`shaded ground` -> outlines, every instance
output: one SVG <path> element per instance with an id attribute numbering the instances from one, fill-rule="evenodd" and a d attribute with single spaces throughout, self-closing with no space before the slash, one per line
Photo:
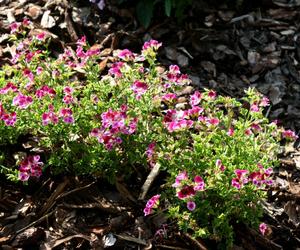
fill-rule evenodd
<path id="1" fill-rule="evenodd" d="M 190 75 L 196 88 L 210 87 L 216 89 L 218 93 L 238 97 L 242 97 L 244 89 L 253 86 L 269 97 L 272 104 L 266 114 L 271 120 L 278 119 L 285 127 L 300 131 L 300 85 L 299 62 L 300 58 L 299 17 L 300 1 L 276 1 L 266 0 L 260 5 L 255 5 L 255 0 L 249 7 L 241 2 L 239 6 L 228 6 L 211 3 L 209 7 L 205 1 L 199 1 L 186 14 L 186 19 L 181 25 L 172 19 L 166 19 L 158 10 L 157 17 L 147 30 L 141 27 L 134 18 L 134 9 L 127 5 L 117 8 L 113 2 L 102 11 L 87 1 L 14 1 L 0 0 L 0 65 L 7 63 L 10 56 L 9 49 L 6 45 L 8 41 L 9 23 L 27 16 L 33 20 L 37 33 L 46 30 L 53 37 L 52 50 L 54 54 L 68 45 L 72 46 L 77 39 L 85 33 L 89 41 L 107 52 L 107 60 L 102 60 L 101 65 L 104 69 L 111 60 L 115 49 L 128 48 L 134 51 L 140 48 L 144 40 L 152 38 L 163 42 L 164 47 L 160 52 L 160 62 L 164 65 L 177 64 Z M 112 249 L 214 249 L 214 242 L 193 239 L 187 234 L 178 233 L 175 224 L 160 216 L 144 217 L 142 212 L 145 202 L 136 200 L 146 177 L 134 179 L 131 183 L 125 183 L 119 180 L 116 186 L 86 177 L 46 177 L 25 187 L 21 185 L 17 186 L 8 182 L 1 175 L 0 194 L 0 245 L 5 249 L 101 249 L 113 243 Z M 274 171 L 275 187 L 268 191 L 268 200 L 263 203 L 265 210 L 265 221 L 272 228 L 265 239 L 257 232 L 242 225 L 236 225 L 237 238 L 234 249 L 296 249 L 300 244 L 300 183 L 300 155 L 297 141 L 295 145 L 286 145 L 280 157 L 282 165 Z M 163 184 L 155 181 L 152 188 Z"/>

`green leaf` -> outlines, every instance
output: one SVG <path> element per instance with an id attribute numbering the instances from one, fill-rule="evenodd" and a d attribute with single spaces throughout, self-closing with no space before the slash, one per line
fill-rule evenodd
<path id="1" fill-rule="evenodd" d="M 171 14 L 172 4 L 172 0 L 165 0 L 165 13 L 169 18 Z"/>
<path id="2" fill-rule="evenodd" d="M 153 16 L 153 12 L 154 4 L 152 0 L 140 0 L 136 7 L 137 15 L 137 17 L 140 23 L 146 28 L 148 28 L 151 22 L 152 16 Z"/>

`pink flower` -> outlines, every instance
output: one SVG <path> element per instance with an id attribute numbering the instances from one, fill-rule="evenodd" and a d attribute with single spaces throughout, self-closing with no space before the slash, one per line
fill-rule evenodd
<path id="1" fill-rule="evenodd" d="M 15 122 L 16 124 L 16 119 L 17 117 L 16 112 L 13 112 L 9 114 L 3 114 L 1 118 L 4 122 L 5 122 L 6 126 L 14 126 Z"/>
<path id="2" fill-rule="evenodd" d="M 29 19 L 27 18 L 23 18 L 22 25 L 25 27 L 29 26 L 31 23 Z"/>
<path id="3" fill-rule="evenodd" d="M 287 139 L 294 140 L 298 139 L 298 137 L 295 133 L 294 131 L 290 130 L 286 130 L 282 132 L 282 137 Z"/>
<path id="4" fill-rule="evenodd" d="M 37 98 L 40 99 L 45 96 L 48 95 L 52 98 L 52 96 L 53 98 L 56 94 L 55 90 L 46 85 L 43 86 L 39 89 L 35 92 L 37 93 L 35 93 Z"/>
<path id="5" fill-rule="evenodd" d="M 168 93 L 166 94 L 161 97 L 162 101 L 163 101 L 167 103 L 171 103 L 176 100 L 177 96 L 176 94 L 172 93 Z"/>
<path id="6" fill-rule="evenodd" d="M 12 34 L 17 32 L 17 30 L 18 32 L 21 25 L 20 23 L 15 22 L 11 24 L 9 25 L 11 26 L 9 26 L 11 30 L 10 34 L 11 33 Z"/>
<path id="7" fill-rule="evenodd" d="M 199 91 L 195 91 L 195 92 L 194 94 L 190 96 L 190 103 L 192 107 L 198 105 L 200 102 L 202 98 L 202 96 L 200 92 Z"/>
<path id="8" fill-rule="evenodd" d="M 185 180 L 189 179 L 188 178 L 187 172 L 186 171 L 182 171 L 184 172 L 179 173 L 176 178 L 175 181 L 174 185 L 173 183 L 172 186 L 173 187 L 178 187 L 180 186 L 182 181 Z"/>
<path id="9" fill-rule="evenodd" d="M 154 40 L 150 40 L 150 41 L 145 42 L 142 48 L 143 50 L 144 51 L 149 49 L 158 50 L 162 45 L 162 43 L 157 42 L 159 41 Z"/>
<path id="10" fill-rule="evenodd" d="M 34 76 L 32 72 L 28 69 L 24 69 L 23 71 L 23 75 L 28 78 L 31 82 L 34 80 Z"/>
<path id="11" fill-rule="evenodd" d="M 180 74 L 180 72 L 181 74 L 180 69 L 178 65 L 170 65 L 169 68 L 169 72 L 172 74 Z"/>
<path id="12" fill-rule="evenodd" d="M 250 111 L 255 112 L 259 112 L 260 110 L 258 105 L 255 101 L 250 107 Z"/>
<path id="13" fill-rule="evenodd" d="M 152 209 L 149 207 L 145 207 L 143 211 L 144 212 L 144 216 L 146 216 L 152 213 Z"/>
<path id="14" fill-rule="evenodd" d="M 197 117 L 195 118 L 199 117 L 199 115 L 205 110 L 202 108 L 197 106 L 193 106 L 192 108 L 188 110 L 188 115 L 191 117 Z"/>
<path id="15" fill-rule="evenodd" d="M 259 105 L 263 107 L 269 106 L 270 104 L 270 102 L 268 98 L 264 96 L 261 100 Z"/>
<path id="16" fill-rule="evenodd" d="M 207 121 L 208 124 L 213 126 L 217 126 L 219 124 L 220 120 L 217 118 L 209 118 Z"/>
<path id="17" fill-rule="evenodd" d="M 87 56 L 89 57 L 97 55 L 100 53 L 100 49 L 94 48 L 96 49 L 88 49 L 86 53 Z"/>
<path id="18" fill-rule="evenodd" d="M 225 167 L 222 163 L 220 159 L 217 159 L 216 162 L 216 167 L 218 167 L 222 172 L 225 171 Z"/>
<path id="19" fill-rule="evenodd" d="M 43 68 L 39 66 L 36 68 L 36 74 L 39 75 L 43 72 Z"/>
<path id="20" fill-rule="evenodd" d="M 201 176 L 198 176 L 198 175 L 194 177 L 194 181 L 196 185 L 194 186 L 194 190 L 197 191 L 203 191 L 205 187 L 205 185 L 204 181 Z"/>
<path id="21" fill-rule="evenodd" d="M 74 123 L 73 113 L 71 109 L 69 108 L 62 108 L 60 111 L 60 117 L 62 117 L 64 122 L 68 124 Z"/>
<path id="22" fill-rule="evenodd" d="M 265 223 L 261 223 L 259 226 L 259 229 L 262 235 L 265 235 L 266 232 L 268 227 L 267 226 Z"/>
<path id="23" fill-rule="evenodd" d="M 159 203 L 159 201 L 160 195 L 158 194 L 156 195 L 154 195 L 151 199 L 150 198 L 146 204 L 144 211 L 144 215 L 146 216 L 152 213 L 152 209 L 157 207 Z"/>
<path id="24" fill-rule="evenodd" d="M 38 155 L 31 156 L 33 155 L 27 157 L 20 163 L 19 172 L 19 179 L 22 181 L 26 181 L 28 180 L 30 176 L 40 177 L 42 173 L 42 166 L 44 165 L 43 162 L 40 161 L 40 156 Z"/>
<path id="25" fill-rule="evenodd" d="M 15 106 L 17 106 L 21 109 L 26 109 L 31 103 L 32 105 L 33 100 L 31 96 L 26 96 L 20 93 L 19 95 L 18 93 L 18 95 L 14 97 L 12 104 Z"/>
<path id="26" fill-rule="evenodd" d="M 141 96 L 142 95 L 147 91 L 148 87 L 148 85 L 147 84 L 137 80 L 137 81 L 134 82 L 132 86 L 131 84 L 131 88 L 133 91 L 137 96 L 136 98 L 139 99 Z"/>
<path id="27" fill-rule="evenodd" d="M 63 92 L 66 94 L 71 94 L 75 91 L 74 90 L 72 87 L 68 86 L 65 86 L 67 87 L 64 87 Z"/>
<path id="28" fill-rule="evenodd" d="M 127 61 L 134 60 L 135 56 L 134 55 L 130 50 L 126 49 L 125 49 L 121 51 L 120 51 L 118 55 L 118 57 L 122 59 Z"/>
<path id="29" fill-rule="evenodd" d="M 16 87 L 13 83 L 9 82 L 4 87 L 0 89 L 0 94 L 7 94 L 9 91 L 16 92 L 18 91 L 17 85 Z"/>
<path id="30" fill-rule="evenodd" d="M 42 114 L 42 124 L 45 126 L 49 124 L 50 122 L 54 124 L 57 124 L 58 122 L 58 117 L 54 112 L 50 111 L 51 112 L 46 112 Z"/>
<path id="31" fill-rule="evenodd" d="M 237 169 L 234 171 L 238 178 L 241 179 L 245 177 L 249 172 L 248 170 Z"/>
<path id="32" fill-rule="evenodd" d="M 227 135 L 231 137 L 234 135 L 234 127 L 233 129 L 232 127 L 228 129 Z"/>
<path id="33" fill-rule="evenodd" d="M 116 62 L 116 64 L 115 62 L 109 70 L 109 72 L 112 76 L 113 75 L 117 77 L 121 77 L 122 75 L 121 68 L 124 66 L 124 62 Z"/>
<path id="34" fill-rule="evenodd" d="M 36 37 L 37 40 L 42 41 L 45 39 L 46 35 L 46 33 L 44 32 L 40 32 L 42 33 L 39 33 Z"/>
<path id="35" fill-rule="evenodd" d="M 82 36 L 79 40 L 77 40 L 76 44 L 80 46 L 85 46 L 86 44 L 86 36 Z"/>
<path id="36" fill-rule="evenodd" d="M 231 185 L 236 188 L 239 189 L 241 188 L 240 180 L 237 178 L 233 178 L 231 182 Z"/>
<path id="37" fill-rule="evenodd" d="M 151 159 L 154 154 L 155 146 L 156 146 L 156 142 L 153 142 L 149 144 L 147 148 L 146 153 L 148 159 Z"/>
<path id="38" fill-rule="evenodd" d="M 258 123 L 255 123 L 251 124 L 251 127 L 254 132 L 257 133 L 262 130 L 262 129 Z"/>
<path id="39" fill-rule="evenodd" d="M 208 97 L 212 98 L 210 99 L 215 99 L 216 97 L 217 96 L 215 91 L 211 90 L 210 90 L 208 94 Z"/>
<path id="40" fill-rule="evenodd" d="M 20 172 L 20 170 L 18 174 L 18 178 L 20 181 L 24 181 L 23 182 L 28 180 L 30 178 L 30 174 L 27 172 Z"/>
<path id="41" fill-rule="evenodd" d="M 245 130 L 245 135 L 249 135 L 248 136 L 252 134 L 253 134 L 250 128 L 249 128 Z"/>
<path id="42" fill-rule="evenodd" d="M 182 187 L 178 193 L 177 191 L 177 196 L 179 199 L 183 199 L 193 197 L 196 193 L 196 191 L 195 191 L 193 186 L 191 185 L 186 185 Z"/>
<path id="43" fill-rule="evenodd" d="M 187 208 L 191 211 L 195 210 L 196 206 L 195 202 L 193 201 L 188 201 L 187 204 Z"/>

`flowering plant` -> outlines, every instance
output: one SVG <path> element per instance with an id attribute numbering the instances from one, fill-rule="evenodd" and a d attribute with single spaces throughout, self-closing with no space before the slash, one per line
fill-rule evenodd
<path id="1" fill-rule="evenodd" d="M 156 53 L 162 44 L 151 39 L 145 43 L 139 55 L 126 49 L 119 52 L 106 73 L 98 64 L 102 57 L 101 51 L 89 47 L 84 36 L 79 40 L 75 48 L 68 47 L 57 58 L 51 57 L 47 47 L 50 38 L 43 33 L 33 37 L 25 36 L 31 24 L 28 20 L 11 25 L 12 38 L 15 42 L 16 52 L 12 57 L 10 65 L 5 65 L 0 72 L 0 146 L 16 145 L 21 140 L 31 141 L 31 146 L 24 150 L 25 155 L 16 161 L 16 169 L 11 166 L 5 167 L 5 172 L 24 182 L 40 177 L 44 169 L 48 168 L 51 173 L 64 172 L 82 173 L 105 177 L 113 182 L 116 176 L 131 176 L 137 168 L 148 171 L 156 165 L 168 173 L 167 188 L 164 193 L 155 195 L 148 201 L 143 214 L 148 215 L 164 206 L 168 208 L 170 216 L 178 220 L 179 227 L 183 230 L 192 230 L 195 236 L 208 237 L 224 242 L 228 245 L 232 244 L 234 223 L 242 221 L 258 228 L 261 209 L 258 202 L 264 195 L 264 189 L 272 184 L 272 168 L 276 163 L 276 156 L 279 148 L 278 143 L 281 139 L 292 140 L 297 138 L 294 132 L 278 128 L 275 122 L 270 123 L 263 115 L 263 108 L 268 105 L 268 99 L 262 96 L 253 89 L 247 90 L 245 97 L 241 100 L 220 96 L 212 90 L 196 91 L 190 96 L 182 94 L 190 81 L 186 75 L 182 73 L 177 65 L 172 65 L 167 69 L 157 68 Z M 10 155 L 2 153 L 0 164 L 8 163 Z"/>

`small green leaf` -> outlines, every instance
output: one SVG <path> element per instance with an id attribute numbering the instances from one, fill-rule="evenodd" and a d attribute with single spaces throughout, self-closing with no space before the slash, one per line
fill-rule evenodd
<path id="1" fill-rule="evenodd" d="M 151 22 L 151 20 L 153 15 L 153 11 L 154 5 L 152 0 L 143 0 L 139 2 L 136 7 L 137 15 L 137 17 L 140 23 L 146 28 L 148 28 Z"/>
<path id="2" fill-rule="evenodd" d="M 171 14 L 172 4 L 172 0 L 165 0 L 165 13 L 169 18 Z"/>

